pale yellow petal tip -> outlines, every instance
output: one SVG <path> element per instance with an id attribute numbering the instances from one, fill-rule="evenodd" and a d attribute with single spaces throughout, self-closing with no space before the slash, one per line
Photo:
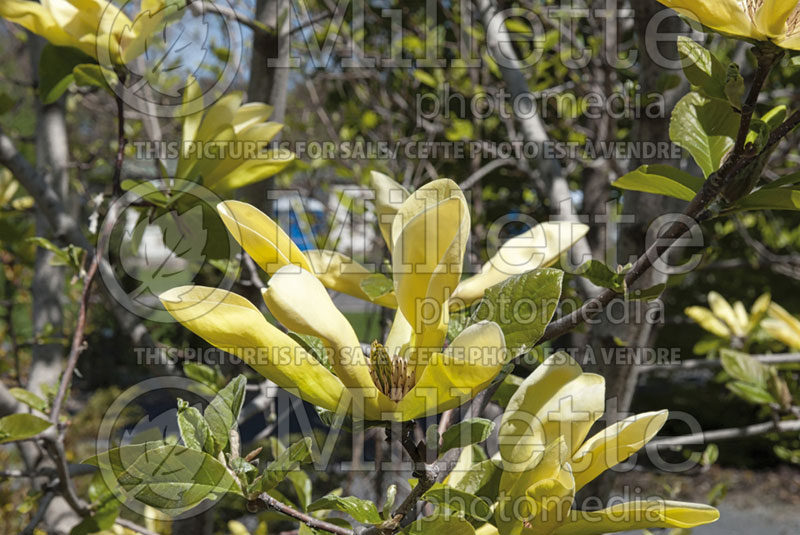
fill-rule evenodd
<path id="1" fill-rule="evenodd" d="M 187 285 L 174 288 L 164 292 L 158 296 L 160 301 L 164 304 L 171 303 L 179 303 L 183 302 L 182 296 L 191 291 L 196 287 L 193 285 Z"/>

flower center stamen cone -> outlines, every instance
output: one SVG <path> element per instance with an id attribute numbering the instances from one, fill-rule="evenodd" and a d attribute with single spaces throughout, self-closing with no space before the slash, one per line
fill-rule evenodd
<path id="1" fill-rule="evenodd" d="M 415 371 L 413 370 L 409 373 L 407 360 L 399 355 L 390 357 L 384 346 L 377 341 L 373 341 L 370 352 L 369 360 L 370 364 L 370 374 L 376 387 L 393 401 L 398 402 L 412 389 L 415 383 Z"/>

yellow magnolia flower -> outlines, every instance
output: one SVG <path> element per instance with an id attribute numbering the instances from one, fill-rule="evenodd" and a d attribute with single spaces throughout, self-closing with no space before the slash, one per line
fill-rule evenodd
<path id="1" fill-rule="evenodd" d="M 235 189 L 263 180 L 276 174 L 294 160 L 294 153 L 285 149 L 274 149 L 269 147 L 269 142 L 284 128 L 281 123 L 267 121 L 273 110 L 271 106 L 257 102 L 242 104 L 242 94 L 238 91 L 222 97 L 205 112 L 201 111 L 192 112 L 202 100 L 201 88 L 193 77 L 183 94 L 183 124 L 181 152 L 177 163 L 176 178 L 197 182 L 220 194 L 226 194 Z"/>
<path id="2" fill-rule="evenodd" d="M 565 252 L 588 232 L 589 226 L 579 223 L 554 221 L 542 223 L 506 241 L 492 258 L 483 265 L 479 273 L 462 280 L 449 298 L 449 307 L 453 310 L 459 310 L 482 298 L 486 289 L 505 280 L 509 277 L 555 264 L 561 256 Z M 404 187 L 388 176 L 377 172 L 372 172 L 372 184 L 376 194 L 375 201 L 379 227 L 391 252 L 392 246 L 391 225 L 400 205 L 411 195 Z"/>
<path id="3" fill-rule="evenodd" d="M 769 41 L 782 48 L 800 50 L 800 9 L 797 0 L 659 0 L 659 2 L 681 14 L 710 28 L 732 36 L 762 41 Z"/>
<path id="4" fill-rule="evenodd" d="M 495 507 L 494 525 L 477 530 L 482 534 L 519 535 L 591 535 L 638 529 L 677 527 L 688 528 L 715 521 L 720 515 L 716 509 L 707 505 L 660 500 L 642 500 L 619 504 L 600 511 L 579 511 L 572 508 L 576 492 L 606 470 L 622 462 L 652 439 L 667 420 L 667 411 L 643 413 L 625 419 L 586 439 L 589 430 L 604 412 L 605 384 L 602 376 L 585 372 L 568 354 L 558 353 L 549 358 L 525 379 L 510 400 L 499 429 L 499 463 L 502 469 L 499 488 L 504 492 Z"/>
<path id="5" fill-rule="evenodd" d="M 790 348 L 794 350 L 800 349 L 800 321 L 779 305 L 775 303 L 771 303 L 767 312 L 768 317 L 762 321 L 761 326 L 769 335 L 785 344 Z"/>
<path id="6" fill-rule="evenodd" d="M 57 46 L 74 47 L 101 61 L 107 58 L 114 64 L 126 63 L 140 55 L 144 51 L 146 39 L 162 27 L 167 17 L 177 11 L 177 5 L 167 6 L 167 0 L 141 0 L 141 10 L 133 21 L 113 4 L 102 0 L 43 0 L 39 2 L 31 0 L 1 0 L 0 5 L 0 16 L 20 25 Z"/>
<path id="7" fill-rule="evenodd" d="M 697 323 L 704 329 L 718 337 L 726 339 L 747 337 L 759 324 L 770 306 L 771 296 L 767 293 L 761 295 L 754 303 L 749 313 L 741 301 L 737 301 L 732 305 L 719 293 L 712 291 L 708 294 L 709 308 L 698 306 L 687 307 L 684 311 L 686 315 Z"/>
<path id="8" fill-rule="evenodd" d="M 351 410 L 355 419 L 403 421 L 434 414 L 460 405 L 488 385 L 505 362 L 505 341 L 501 328 L 494 322 L 481 322 L 466 328 L 442 351 L 448 316 L 446 298 L 458 284 L 469 226 L 469 211 L 462 191 L 450 180 L 437 180 L 421 188 L 401 205 L 392 225 L 394 280 L 399 311 L 385 343 L 373 342 L 369 354 L 365 354 L 353 328 L 331 300 L 322 281 L 311 273 L 311 262 L 271 220 L 249 205 L 232 201 L 219 204 L 219 212 L 229 229 L 256 261 L 272 275 L 262 295 L 271 314 L 288 329 L 298 334 L 316 336 L 323 342 L 332 371 L 321 364 L 294 339 L 269 323 L 254 305 L 240 296 L 217 289 L 195 286 L 175 288 L 161 295 L 163 305 L 178 321 L 213 345 L 241 357 L 262 375 L 316 405 L 332 411 Z"/>

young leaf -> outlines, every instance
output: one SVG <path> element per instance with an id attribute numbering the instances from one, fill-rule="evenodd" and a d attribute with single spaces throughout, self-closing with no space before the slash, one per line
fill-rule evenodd
<path id="1" fill-rule="evenodd" d="M 46 401 L 37 395 L 25 389 L 15 387 L 10 389 L 9 390 L 13 397 L 32 408 L 43 413 L 48 412 L 48 405 Z"/>
<path id="2" fill-rule="evenodd" d="M 671 140 L 690 153 L 706 177 L 718 169 L 725 154 L 733 147 L 739 124 L 739 114 L 734 111 L 729 103 L 705 97 L 697 92 L 690 92 L 678 102 L 672 112 L 669 130 Z"/>
<path id="3" fill-rule="evenodd" d="M 212 435 L 207 423 L 200 411 L 194 407 L 189 406 L 187 402 L 180 399 L 178 401 L 178 414 L 177 419 L 181 437 L 185 445 L 192 449 L 209 453 L 213 453 L 213 449 L 214 445 Z"/>
<path id="4" fill-rule="evenodd" d="M 677 43 L 678 52 L 683 64 L 683 70 L 686 77 L 691 84 L 698 87 L 704 95 L 721 100 L 727 100 L 725 88 L 727 80 L 727 69 L 710 51 L 686 36 L 679 36 Z"/>
<path id="5" fill-rule="evenodd" d="M 268 491 L 273 488 L 286 478 L 287 474 L 296 469 L 301 464 L 309 462 L 312 457 L 312 440 L 309 436 L 293 444 L 280 453 L 277 458 L 268 464 L 262 475 L 259 485 L 260 491 Z"/>
<path id="6" fill-rule="evenodd" d="M 444 513 L 440 511 L 431 515 L 420 518 L 415 521 L 403 530 L 408 535 L 475 535 L 475 529 L 468 521 L 457 515 Z"/>
<path id="7" fill-rule="evenodd" d="M 241 494 L 239 487 L 227 467 L 208 454 L 178 445 L 167 445 L 147 451 L 131 464 L 117 479 L 123 490 L 135 495 L 136 499 L 158 509 L 167 509 L 173 512 L 187 510 L 206 500 L 214 500 L 229 492 Z"/>
<path id="8" fill-rule="evenodd" d="M 186 376 L 207 386 L 216 392 L 224 386 L 225 378 L 217 367 L 212 367 L 204 364 L 193 362 L 186 362 L 183 366 L 183 371 Z"/>
<path id="9" fill-rule="evenodd" d="M 374 300 L 390 293 L 394 288 L 392 280 L 386 276 L 380 273 L 376 273 L 366 277 L 360 282 L 360 286 L 370 299 Z"/>
<path id="10" fill-rule="evenodd" d="M 30 414 L 19 413 L 6 416 L 0 419 L 0 444 L 18 440 L 28 439 L 37 435 L 47 429 L 53 424 L 49 421 Z"/>
<path id="11" fill-rule="evenodd" d="M 114 493 L 108 488 L 101 472 L 97 471 L 93 477 L 89 487 L 89 498 L 91 502 L 93 511 L 91 515 L 83 518 L 79 524 L 72 528 L 69 535 L 87 535 L 108 530 L 112 528 L 118 516 L 120 507 L 120 503 Z"/>
<path id="12" fill-rule="evenodd" d="M 494 422 L 484 418 L 471 418 L 460 422 L 448 428 L 442 435 L 441 446 L 439 450 L 439 455 L 443 454 L 447 451 L 457 447 L 462 448 L 472 444 L 481 443 L 489 437 L 494 426 Z"/>
<path id="13" fill-rule="evenodd" d="M 220 391 L 205 409 L 204 416 L 219 451 L 224 450 L 229 442 L 231 430 L 237 425 L 237 421 L 245 396 L 246 379 L 243 375 L 239 375 Z"/>
<path id="14" fill-rule="evenodd" d="M 769 368 L 748 354 L 724 348 L 721 352 L 720 361 L 725 371 L 732 377 L 737 380 L 757 386 L 763 389 L 767 388 L 767 383 L 769 376 Z"/>
<path id="15" fill-rule="evenodd" d="M 39 94 L 43 104 L 50 104 L 58 100 L 74 80 L 73 69 L 76 65 L 95 62 L 92 58 L 77 49 L 70 47 L 59 47 L 48 43 L 42 50 L 39 63 Z"/>
<path id="16" fill-rule="evenodd" d="M 116 86 L 118 82 L 116 74 L 111 70 L 96 64 L 81 64 L 73 67 L 73 75 L 76 85 L 81 86 L 91 86 L 100 88 L 112 94 L 113 94 L 113 88 L 109 86 L 109 79 L 112 86 Z"/>
<path id="17" fill-rule="evenodd" d="M 665 164 L 641 165 L 639 168 L 624 175 L 613 182 L 612 186 L 622 189 L 663 195 L 689 201 L 699 192 L 705 180 Z"/>
<path id="18" fill-rule="evenodd" d="M 581 266 L 584 270 L 579 274 L 588 279 L 594 284 L 598 286 L 611 289 L 619 293 L 624 293 L 626 287 L 625 282 L 625 275 L 630 265 L 618 272 L 613 270 L 601 261 L 597 260 L 590 260 Z"/>
<path id="19" fill-rule="evenodd" d="M 497 389 L 491 400 L 499 405 L 503 409 L 507 406 L 510 399 L 524 380 L 520 377 L 508 373 L 504 378 L 501 385 Z"/>
<path id="20" fill-rule="evenodd" d="M 758 386 L 740 381 L 734 381 L 725 385 L 726 387 L 735 394 L 745 400 L 755 404 L 777 403 L 772 395 L 764 389 Z"/>
<path id="21" fill-rule="evenodd" d="M 334 510 L 343 512 L 347 514 L 357 521 L 363 524 L 380 524 L 382 520 L 373 501 L 360 499 L 354 496 L 342 497 L 330 494 L 317 500 L 308 506 L 307 511 L 311 512 L 323 510 Z"/>
<path id="22" fill-rule="evenodd" d="M 491 507 L 484 499 L 469 493 L 444 485 L 440 483 L 436 483 L 433 487 L 424 494 L 423 498 L 438 506 L 443 507 L 448 510 L 460 512 L 479 520 L 487 521 L 490 517 L 492 513 Z"/>
<path id="23" fill-rule="evenodd" d="M 544 268 L 513 276 L 487 289 L 483 298 L 476 307 L 472 316 L 473 323 L 484 320 L 497 322 L 503 331 L 510 359 L 530 350 L 540 338 L 554 313 L 560 297 L 563 273 L 560 269 Z"/>

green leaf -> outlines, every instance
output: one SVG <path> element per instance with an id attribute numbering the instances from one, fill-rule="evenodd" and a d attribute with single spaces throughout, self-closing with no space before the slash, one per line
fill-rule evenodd
<path id="1" fill-rule="evenodd" d="M 560 297 L 563 274 L 561 270 L 550 268 L 543 268 L 510 277 L 504 281 L 489 288 L 485 291 L 484 297 L 475 308 L 472 318 L 474 322 L 485 320 L 497 322 L 503 331 L 510 359 L 530 350 L 542 335 L 553 316 Z"/>
<path id="2" fill-rule="evenodd" d="M 92 515 L 83 518 L 79 524 L 72 528 L 69 535 L 86 535 L 108 530 L 112 528 L 119 514 L 120 504 L 116 496 L 107 486 L 103 477 L 102 472 L 96 471 L 89 486 L 89 496 L 92 506 Z"/>
<path id="3" fill-rule="evenodd" d="M 381 513 L 381 517 L 384 519 L 388 519 L 392 512 L 393 507 L 396 500 L 397 492 L 397 486 L 393 484 L 387 488 L 386 495 L 386 499 L 383 506 Z"/>
<path id="4" fill-rule="evenodd" d="M 769 368 L 748 354 L 726 348 L 721 351 L 720 358 L 721 363 L 725 371 L 732 377 L 737 380 L 745 382 L 766 389 L 767 385 L 767 381 L 770 375 Z"/>
<path id="5" fill-rule="evenodd" d="M 689 201 L 699 192 L 705 180 L 665 164 L 641 165 L 639 168 L 624 175 L 613 182 L 612 186 L 622 189 L 663 195 Z"/>
<path id="6" fill-rule="evenodd" d="M 47 429 L 52 425 L 50 421 L 38 417 L 31 414 L 25 414 L 20 413 L 6 416 L 0 419 L 0 444 L 18 440 L 24 440 L 35 436 Z"/>
<path id="7" fill-rule="evenodd" d="M 773 396 L 763 388 L 747 383 L 739 381 L 735 381 L 726 384 L 726 387 L 735 394 L 745 400 L 757 404 L 775 403 L 777 402 Z"/>
<path id="8" fill-rule="evenodd" d="M 683 64 L 683 70 L 686 77 L 691 84 L 698 87 L 706 96 L 724 100 L 728 100 L 725 89 L 727 81 L 727 69 L 710 51 L 686 36 L 679 36 L 677 43 L 678 52 Z"/>
<path id="9" fill-rule="evenodd" d="M 297 469 L 301 464 L 311 461 L 312 457 L 312 440 L 309 436 L 293 444 L 280 453 L 277 458 L 268 464 L 262 475 L 262 478 L 259 484 L 260 491 L 267 491 L 273 488 L 286 478 L 287 474 L 292 471 Z"/>
<path id="10" fill-rule="evenodd" d="M 626 288 L 625 279 L 625 275 L 630 268 L 630 263 L 619 271 L 615 271 L 599 260 L 590 260 L 581 266 L 580 275 L 588 279 L 594 284 L 598 286 L 611 289 L 619 293 L 624 293 Z"/>
<path id="11" fill-rule="evenodd" d="M 523 379 L 517 375 L 507 374 L 504 378 L 501 384 L 497 389 L 491 399 L 494 402 L 504 409 L 506 408 L 510 399 L 522 383 Z"/>
<path id="12" fill-rule="evenodd" d="M 297 502 L 301 509 L 301 510 L 306 511 L 308 506 L 311 504 L 312 490 L 312 483 L 310 477 L 303 470 L 296 470 L 288 473 L 286 477 L 291 483 L 297 497 Z"/>
<path id="13" fill-rule="evenodd" d="M 439 449 L 439 456 L 454 448 L 462 448 L 472 444 L 480 443 L 487 439 L 490 435 L 494 427 L 494 422 L 484 418 L 471 418 L 460 422 L 448 428 L 442 435 L 441 447 Z"/>
<path id="14" fill-rule="evenodd" d="M 390 293 L 394 289 L 392 280 L 386 276 L 380 273 L 375 273 L 363 279 L 360 283 L 361 288 L 372 301 Z"/>
<path id="15" fill-rule="evenodd" d="M 729 211 L 762 210 L 772 209 L 781 210 L 790 210 L 795 211 L 800 210 L 800 188 L 772 187 L 763 187 L 758 190 L 740 199 L 733 205 Z"/>
<path id="16" fill-rule="evenodd" d="M 475 528 L 466 520 L 462 517 L 456 514 L 447 514 L 440 510 L 432 515 L 417 519 L 402 531 L 408 535 L 475 535 Z"/>
<path id="17" fill-rule="evenodd" d="M 146 453 L 157 449 L 167 445 L 164 441 L 152 441 L 148 442 L 131 444 L 109 450 L 83 460 L 82 463 L 96 466 L 102 470 L 109 470 L 114 474 L 115 478 L 119 478 L 127 469 L 131 465 L 141 456 Z"/>
<path id="18" fill-rule="evenodd" d="M 671 140 L 689 152 L 706 177 L 718 169 L 725 154 L 733 147 L 739 124 L 739 114 L 734 111 L 729 103 L 703 96 L 697 92 L 690 92 L 677 103 L 671 115 L 669 131 Z"/>
<path id="19" fill-rule="evenodd" d="M 43 413 L 47 412 L 49 407 L 46 401 L 37 395 L 25 389 L 16 387 L 8 389 L 14 398 L 34 409 Z"/>
<path id="20" fill-rule="evenodd" d="M 204 364 L 193 362 L 185 362 L 183 365 L 184 374 L 189 378 L 199 382 L 207 386 L 216 392 L 225 385 L 225 379 L 218 367 L 211 367 Z"/>
<path id="21" fill-rule="evenodd" d="M 57 101 L 74 80 L 73 69 L 76 65 L 94 62 L 92 58 L 77 49 L 69 47 L 59 47 L 48 43 L 42 50 L 39 63 L 39 94 L 43 104 L 49 104 Z"/>
<path id="22" fill-rule="evenodd" d="M 229 492 L 241 494 L 239 487 L 227 467 L 208 454 L 178 445 L 165 445 L 160 447 L 146 451 L 118 477 L 119 484 L 130 495 L 150 506 L 171 512 L 188 510 L 198 505 L 205 500 L 214 500 Z"/>
<path id="23" fill-rule="evenodd" d="M 73 67 L 73 75 L 76 85 L 81 86 L 91 86 L 100 88 L 112 94 L 113 94 L 113 86 L 116 86 L 118 82 L 116 74 L 111 70 L 96 64 L 81 64 Z M 108 80 L 111 80 L 111 87 Z"/>
<path id="24" fill-rule="evenodd" d="M 12 97 L 5 92 L 0 92 L 0 115 L 4 114 L 13 109 L 17 102 L 17 100 Z"/>
<path id="25" fill-rule="evenodd" d="M 308 506 L 307 511 L 311 512 L 325 510 L 334 510 L 343 512 L 347 514 L 357 521 L 363 524 L 380 524 L 382 520 L 373 501 L 360 499 L 354 496 L 342 497 L 330 494 L 317 500 Z"/>
<path id="26" fill-rule="evenodd" d="M 435 505 L 442 507 L 450 511 L 456 511 L 480 520 L 487 521 L 492 514 L 491 508 L 487 501 L 477 496 L 437 482 L 432 488 L 425 493 L 423 497 Z"/>
<path id="27" fill-rule="evenodd" d="M 626 299 L 633 300 L 642 300 L 648 302 L 660 297 L 666 287 L 666 283 L 661 283 L 648 288 L 630 290 L 625 296 Z"/>
<path id="28" fill-rule="evenodd" d="M 463 311 L 451 312 L 448 325 L 447 339 L 451 341 L 462 331 L 471 324 L 472 320 L 468 310 L 461 310 Z"/>
<path id="29" fill-rule="evenodd" d="M 239 414 L 245 398 L 246 377 L 239 375 L 220 391 L 205 409 L 204 416 L 210 430 L 218 451 L 224 450 L 229 442 L 231 430 L 236 428 Z"/>
<path id="30" fill-rule="evenodd" d="M 214 443 L 211 432 L 206 421 L 203 416 L 197 408 L 189 406 L 187 402 L 179 398 L 178 401 L 178 412 L 177 419 L 181 437 L 185 445 L 190 448 L 209 453 L 214 453 Z"/>

